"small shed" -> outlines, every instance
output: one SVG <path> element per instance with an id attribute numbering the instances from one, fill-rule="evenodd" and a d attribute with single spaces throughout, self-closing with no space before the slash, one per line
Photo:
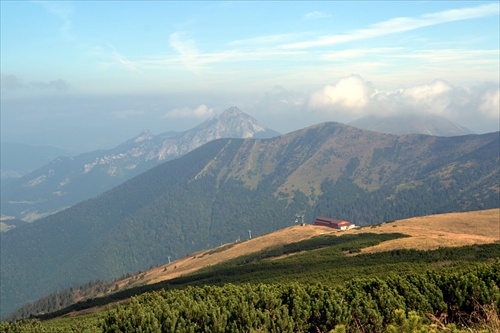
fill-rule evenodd
<path id="1" fill-rule="evenodd" d="M 340 230 L 346 230 L 351 229 L 354 225 L 348 221 L 335 219 L 324 217 L 317 217 L 315 221 L 314 220 L 313 225 L 324 226 Z"/>

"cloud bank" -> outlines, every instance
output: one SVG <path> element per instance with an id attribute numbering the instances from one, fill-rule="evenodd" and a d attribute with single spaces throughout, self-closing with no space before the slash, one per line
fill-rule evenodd
<path id="1" fill-rule="evenodd" d="M 68 90 L 72 87 L 66 80 L 62 79 L 58 79 L 47 81 L 31 81 L 26 83 L 23 79 L 15 75 L 7 74 L 1 76 L 1 90 L 46 90 L 59 91 L 59 92 Z"/>
<path id="2" fill-rule="evenodd" d="M 443 116 L 452 119 L 458 119 L 468 114 L 473 114 L 495 121 L 499 121 L 500 93 L 500 88 L 494 84 L 477 87 L 464 87 L 454 86 L 443 80 L 436 80 L 428 84 L 423 84 L 408 88 L 391 91 L 379 91 L 371 83 L 365 81 L 360 75 L 353 75 L 339 79 L 335 84 L 326 86 L 320 90 L 313 92 L 310 97 L 308 107 L 314 112 L 334 117 L 338 115 L 349 115 L 358 117 L 370 114 L 375 114 L 386 116 L 397 114 L 430 114 Z"/>

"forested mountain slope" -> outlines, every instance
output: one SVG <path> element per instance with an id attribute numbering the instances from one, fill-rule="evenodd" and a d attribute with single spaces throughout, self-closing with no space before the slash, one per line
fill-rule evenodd
<path id="1" fill-rule="evenodd" d="M 268 128 L 236 107 L 232 107 L 221 113 L 210 118 L 192 129 L 177 133 L 171 132 L 155 135 L 149 131 L 144 131 L 137 136 L 111 149 L 95 151 L 68 157 L 60 157 L 1 188 L 1 208 L 2 214 L 16 217 L 30 222 L 73 205 L 84 200 L 94 197 L 155 166 L 183 155 L 196 148 L 210 141 L 221 138 L 267 138 L 279 135 L 278 133 Z"/>
<path id="2" fill-rule="evenodd" d="M 255 237 L 293 224 L 295 213 L 304 211 L 308 222 L 318 215 L 344 219 L 361 225 L 414 216 L 453 211 L 466 211 L 498 207 L 499 133 L 448 138 L 419 135 L 398 136 L 366 131 L 336 123 L 326 123 L 271 139 L 222 139 L 211 142 L 178 159 L 164 163 L 95 198 L 48 217 L 19 230 L 15 229 L 1 235 L 1 281 L 2 315 L 27 302 L 64 287 L 97 279 L 108 279 L 166 262 L 167 256 L 176 259 L 197 251 L 246 237 L 249 229 Z"/>

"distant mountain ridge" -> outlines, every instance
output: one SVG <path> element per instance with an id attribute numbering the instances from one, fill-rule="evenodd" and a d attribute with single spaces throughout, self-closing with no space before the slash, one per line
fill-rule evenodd
<path id="1" fill-rule="evenodd" d="M 265 138 L 279 135 L 236 107 L 232 107 L 219 114 L 214 116 L 192 129 L 180 133 L 172 132 L 155 135 L 149 131 L 143 131 L 139 135 L 112 149 L 106 150 L 99 150 L 72 157 L 59 157 L 48 164 L 19 179 L 2 189 L 2 214 L 14 216 L 27 221 L 31 221 L 95 196 L 163 162 L 179 157 L 200 146 L 215 139 L 224 138 Z"/>
<path id="2" fill-rule="evenodd" d="M 68 151 L 50 146 L 34 146 L 20 143 L 10 142 L 4 142 L 1 140 L 0 148 L 1 162 L 1 178 L 2 182 L 9 181 L 14 178 L 18 178 L 46 164 L 58 156 L 65 155 Z"/>
<path id="3" fill-rule="evenodd" d="M 420 135 L 392 135 L 363 130 L 337 123 L 324 123 L 270 139 L 222 139 L 214 140 L 180 157 L 157 166 L 94 198 L 25 226 L 0 234 L 0 274 L 2 311 L 7 311 L 61 288 L 97 279 L 109 279 L 165 262 L 165 258 L 178 259 L 196 251 L 213 247 L 246 236 L 249 229 L 255 237 L 293 224 L 297 213 L 304 212 L 306 222 L 319 215 L 342 219 L 361 225 L 423 215 L 494 208 L 499 208 L 500 132 L 478 135 L 443 137 Z"/>
<path id="4" fill-rule="evenodd" d="M 447 137 L 474 134 L 471 130 L 462 126 L 443 117 L 432 115 L 420 115 L 414 114 L 412 115 L 383 116 L 369 115 L 349 123 L 349 125 L 363 129 L 376 131 L 384 133 L 400 135 L 409 134 L 421 134 L 437 136 L 445 136 Z"/>

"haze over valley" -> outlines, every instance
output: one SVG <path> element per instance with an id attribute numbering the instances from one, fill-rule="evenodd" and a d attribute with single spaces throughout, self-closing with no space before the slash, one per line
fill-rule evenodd
<path id="1" fill-rule="evenodd" d="M 144 6 L 138 2 L 125 2 L 115 8 L 113 4 L 76 2 L 2 2 L 1 7 L 2 66 L 1 70 L 2 142 L 52 146 L 78 154 L 99 149 L 111 149 L 147 129 L 156 134 L 172 131 L 185 131 L 234 105 L 278 133 L 287 133 L 325 121 L 350 122 L 368 115 L 438 115 L 480 134 L 499 130 L 498 50 L 499 32 L 498 3 L 486 1 L 423 3 L 388 3 L 375 1 L 367 3 L 331 2 L 289 2 L 283 9 L 283 4 L 271 2 L 265 4 L 216 2 L 192 3 L 154 3 Z M 18 17 L 37 18 L 22 25 Z M 112 28 L 105 22 L 114 22 Z M 30 32 L 37 31 L 37 38 Z"/>

